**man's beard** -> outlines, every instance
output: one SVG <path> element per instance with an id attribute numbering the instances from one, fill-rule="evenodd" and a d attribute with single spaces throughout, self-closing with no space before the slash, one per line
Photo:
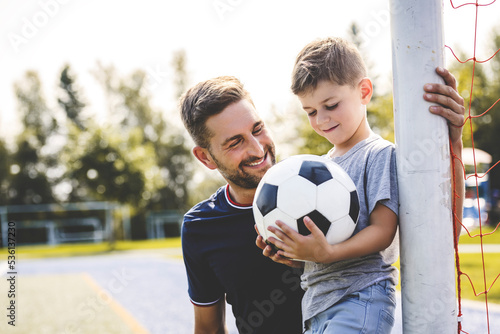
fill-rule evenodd
<path id="1" fill-rule="evenodd" d="M 243 168 L 243 166 L 259 160 L 262 158 L 251 157 L 241 162 L 236 170 L 228 168 L 226 166 L 216 159 L 214 155 L 210 152 L 212 158 L 217 165 L 218 170 L 225 179 L 244 189 L 253 189 L 257 188 L 258 184 L 263 176 L 264 175 L 253 175 L 246 172 Z M 266 155 L 270 156 L 273 166 L 275 163 L 275 149 L 274 145 L 269 145 L 265 147 L 266 151 Z"/>

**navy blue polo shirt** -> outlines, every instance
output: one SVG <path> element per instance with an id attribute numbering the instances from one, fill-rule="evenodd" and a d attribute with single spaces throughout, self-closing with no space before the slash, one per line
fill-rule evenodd
<path id="1" fill-rule="evenodd" d="M 196 205 L 185 215 L 182 230 L 182 245 L 189 286 L 188 292 L 192 303 L 198 306 L 211 306 L 225 296 L 227 301 L 231 305 L 239 332 L 243 334 L 252 333 L 270 334 L 275 333 L 302 333 L 302 328 L 300 304 L 303 292 L 300 286 L 300 275 L 302 271 L 277 263 L 262 255 L 262 250 L 255 245 L 257 234 L 254 228 L 255 223 L 251 206 L 241 206 L 231 201 L 227 189 L 228 185 L 220 188 L 208 199 Z"/>

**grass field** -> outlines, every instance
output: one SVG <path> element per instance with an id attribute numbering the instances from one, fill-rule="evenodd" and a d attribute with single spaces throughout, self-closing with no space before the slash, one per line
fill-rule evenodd
<path id="1" fill-rule="evenodd" d="M 36 258 L 61 257 L 104 254 L 114 252 L 147 249 L 181 248 L 181 243 L 180 236 L 176 238 L 159 239 L 135 241 L 117 241 L 113 244 L 107 243 L 88 243 L 66 244 L 51 246 L 47 245 L 25 246 L 17 246 L 17 254 L 21 259 Z"/>
<path id="2" fill-rule="evenodd" d="M 488 293 L 488 301 L 494 303 L 500 304 L 500 278 L 493 284 L 494 281 L 500 273 L 500 253 L 485 253 L 484 258 L 485 268 L 483 276 L 483 261 L 480 253 L 464 253 L 459 255 L 460 265 L 461 270 L 465 275 L 461 275 L 461 284 L 462 298 L 473 300 L 480 302 L 484 302 L 484 294 L 476 295 L 486 290 L 490 289 Z M 494 231 L 494 227 L 486 227 L 482 229 L 482 235 L 493 233 L 483 237 L 483 244 L 500 244 L 500 230 Z M 473 244 L 480 244 L 481 240 L 479 236 L 475 237 L 471 237 L 466 233 L 461 235 L 459 243 L 468 245 Z M 471 236 L 480 235 L 479 229 L 469 231 Z M 399 269 L 399 262 L 395 264 Z M 485 284 L 484 277 L 486 277 L 486 289 Z"/>
<path id="3" fill-rule="evenodd" d="M 476 297 L 476 295 L 483 291 L 488 291 L 488 301 L 495 303 L 500 304 L 500 278 L 496 279 L 500 272 L 500 253 L 484 253 L 484 259 L 485 267 L 483 276 L 483 267 L 481 254 L 477 253 L 469 253 L 465 254 L 460 254 L 460 270 L 469 276 L 461 275 L 461 282 L 462 298 L 484 302 L 484 293 Z M 486 283 L 484 278 L 484 277 L 486 277 Z"/>
<path id="4" fill-rule="evenodd" d="M 500 253 L 484 253 L 484 271 L 483 268 L 483 256 L 479 253 L 464 253 L 459 255 L 460 270 L 466 275 L 461 275 L 461 283 L 462 297 L 466 299 L 470 299 L 482 302 L 485 300 L 484 291 L 488 291 L 488 301 L 495 303 L 500 304 L 500 278 L 497 278 L 500 273 Z M 463 234 L 460 238 L 460 244 L 481 244 L 480 232 L 483 234 L 482 240 L 483 244 L 500 244 L 500 228 L 493 232 L 495 227 L 485 227 L 481 231 L 479 229 L 471 230 L 469 234 Z"/>
<path id="5" fill-rule="evenodd" d="M 470 233 L 464 233 L 461 235 L 459 243 L 462 244 L 480 244 L 480 232 L 482 232 L 483 237 L 483 243 L 488 244 L 500 244 L 500 228 L 493 232 L 495 227 L 487 226 L 482 229 L 482 231 L 478 229 L 471 230 Z"/>

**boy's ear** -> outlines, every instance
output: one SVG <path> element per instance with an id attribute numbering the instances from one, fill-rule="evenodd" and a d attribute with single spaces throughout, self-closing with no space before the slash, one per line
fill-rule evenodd
<path id="1" fill-rule="evenodd" d="M 373 88 L 371 80 L 367 77 L 365 77 L 360 81 L 359 86 L 361 92 L 361 96 L 362 102 L 365 105 L 369 103 L 373 94 Z"/>
<path id="2" fill-rule="evenodd" d="M 208 168 L 212 170 L 218 169 L 217 168 L 217 164 L 215 163 L 207 149 L 199 146 L 195 146 L 192 151 L 194 156 L 204 165 Z"/>

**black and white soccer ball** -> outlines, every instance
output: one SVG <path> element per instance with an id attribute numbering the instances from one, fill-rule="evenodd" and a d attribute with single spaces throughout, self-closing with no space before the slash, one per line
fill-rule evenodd
<path id="1" fill-rule="evenodd" d="M 271 236 L 278 238 L 271 232 L 267 230 L 267 226 L 276 226 L 276 220 L 280 220 L 302 235 L 307 235 L 311 233 L 304 224 L 304 218 L 308 215 L 325 235 L 329 244 L 339 243 L 349 238 L 353 233 L 356 226 L 359 214 L 359 200 L 355 185 L 347 173 L 337 164 L 327 158 L 315 155 L 304 154 L 292 156 L 276 164 L 267 171 L 257 187 L 253 203 L 253 209 L 254 217 L 259 233 L 265 241 Z"/>

